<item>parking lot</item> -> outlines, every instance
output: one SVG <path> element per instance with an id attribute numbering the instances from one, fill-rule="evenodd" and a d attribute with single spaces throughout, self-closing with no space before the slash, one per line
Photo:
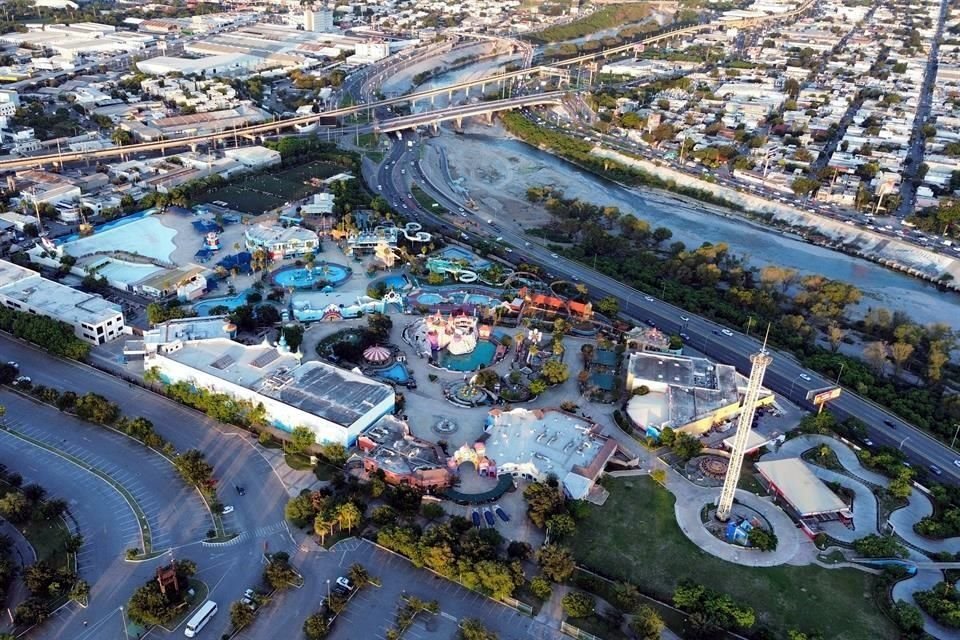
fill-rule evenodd
<path id="1" fill-rule="evenodd" d="M 358 562 L 365 566 L 371 575 L 380 579 L 382 587 L 366 587 L 352 598 L 347 608 L 335 622 L 330 638 L 334 640 L 386 640 L 386 630 L 394 625 L 396 613 L 404 595 L 416 597 L 426 601 L 437 600 L 441 605 L 440 615 L 421 614 L 403 637 L 415 640 L 430 638 L 454 639 L 456 635 L 459 621 L 465 618 L 478 618 L 489 629 L 497 633 L 501 640 L 557 639 L 563 637 L 558 630 L 550 628 L 510 608 L 424 570 L 415 568 L 405 559 L 380 549 L 365 541 L 350 541 L 350 545 L 344 549 L 339 546 L 332 552 L 340 556 L 335 559 L 344 573 L 352 563 Z M 323 596 L 318 595 L 318 605 Z"/>

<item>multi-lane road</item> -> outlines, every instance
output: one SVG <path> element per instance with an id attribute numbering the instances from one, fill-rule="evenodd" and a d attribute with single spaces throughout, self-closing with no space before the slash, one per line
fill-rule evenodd
<path id="1" fill-rule="evenodd" d="M 654 295 L 637 290 L 578 263 L 565 259 L 526 235 L 512 220 L 499 218 L 494 214 L 467 214 L 474 223 L 467 229 L 469 237 L 502 238 L 501 243 L 514 247 L 511 258 L 541 265 L 558 280 L 576 280 L 588 286 L 595 297 L 612 296 L 618 299 L 622 310 L 639 323 L 650 322 L 668 333 L 685 333 L 692 348 L 718 361 L 734 365 L 745 374 L 750 368 L 750 355 L 759 351 L 762 345 L 758 337 L 728 330 L 730 335 L 722 333 L 725 327 L 658 299 Z M 866 423 L 870 438 L 877 445 L 886 445 L 902 450 L 917 467 L 937 466 L 943 473 L 937 480 L 960 482 L 960 466 L 954 465 L 960 454 L 869 401 L 845 389 L 843 395 L 830 404 L 830 409 L 841 418 L 853 416 Z M 379 188 L 390 203 L 399 203 L 404 213 L 456 236 L 463 232 L 462 226 L 451 224 L 450 220 L 419 207 L 417 201 L 410 196 L 410 185 L 414 181 L 452 213 L 466 205 L 440 185 L 432 186 L 418 166 L 419 153 L 418 142 L 409 148 L 406 141 L 416 141 L 417 135 L 406 133 L 403 141 L 396 144 L 376 174 L 377 183 L 370 186 L 375 190 Z M 811 408 L 805 397 L 809 391 L 834 386 L 836 382 L 804 368 L 791 355 L 771 350 L 774 359 L 766 374 L 765 386 L 793 402 Z M 493 218 L 497 229 L 485 223 L 487 218 Z"/>

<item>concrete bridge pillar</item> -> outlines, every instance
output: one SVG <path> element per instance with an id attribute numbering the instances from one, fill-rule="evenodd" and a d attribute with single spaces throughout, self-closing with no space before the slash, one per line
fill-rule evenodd
<path id="1" fill-rule="evenodd" d="M 435 105 L 435 95 L 432 95 L 430 98 L 431 103 L 431 107 L 434 107 Z"/>
<path id="2" fill-rule="evenodd" d="M 484 114 L 484 118 L 488 126 L 493 124 L 493 111 L 489 111 Z"/>
<path id="3" fill-rule="evenodd" d="M 486 91 L 485 92 L 486 83 L 481 83 L 481 91 L 482 95 L 485 95 Z"/>
<path id="4" fill-rule="evenodd" d="M 451 91 L 448 91 L 448 105 L 453 103 L 452 102 L 453 90 L 449 90 Z"/>
<path id="5" fill-rule="evenodd" d="M 456 127 L 458 130 L 462 130 L 462 117 L 459 116 L 455 118 L 455 123 Z"/>
<path id="6" fill-rule="evenodd" d="M 439 128 L 440 124 L 439 120 L 438 120 L 431 122 L 431 127 L 433 131 L 434 134 L 439 134 Z"/>
<path id="7" fill-rule="evenodd" d="M 195 154 L 197 150 L 197 143 L 191 143 L 190 146 L 191 152 Z"/>
<path id="8" fill-rule="evenodd" d="M 469 98 L 470 92 L 470 86 L 467 86 L 465 89 L 465 95 L 468 99 Z"/>

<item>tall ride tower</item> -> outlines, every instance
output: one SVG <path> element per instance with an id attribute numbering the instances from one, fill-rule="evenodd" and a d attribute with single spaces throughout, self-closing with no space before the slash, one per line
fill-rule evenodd
<path id="1" fill-rule="evenodd" d="M 716 516 L 718 520 L 725 521 L 729 519 L 738 482 L 749 434 L 751 429 L 757 403 L 766 369 L 772 361 L 772 357 L 766 353 L 766 339 L 761 351 L 751 356 L 752 367 L 747 388 L 739 417 L 734 441 L 726 474 L 718 502 Z"/>

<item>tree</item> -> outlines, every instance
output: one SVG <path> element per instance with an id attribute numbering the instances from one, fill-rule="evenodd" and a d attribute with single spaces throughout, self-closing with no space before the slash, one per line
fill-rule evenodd
<path id="1" fill-rule="evenodd" d="M 869 343 L 864 347 L 863 354 L 864 358 L 875 372 L 882 375 L 886 366 L 886 362 L 888 353 L 888 347 L 885 341 L 874 341 Z"/>
<path id="2" fill-rule="evenodd" d="M 908 554 L 906 548 L 902 545 L 892 536 L 880 536 L 875 534 L 871 534 L 854 541 L 854 550 L 863 557 L 872 558 L 905 558 Z"/>
<path id="3" fill-rule="evenodd" d="M 238 631 L 244 628 L 253 622 L 255 615 L 253 610 L 245 603 L 237 601 L 232 603 L 230 610 L 230 619 L 234 631 Z"/>
<path id="4" fill-rule="evenodd" d="M 537 553 L 537 561 L 542 570 L 544 576 L 554 582 L 559 583 L 565 582 L 573 573 L 575 569 L 575 561 L 572 553 L 568 548 L 559 546 L 555 544 L 549 544 L 543 546 Z"/>
<path id="5" fill-rule="evenodd" d="M 119 407 L 105 398 L 104 396 L 94 393 L 86 393 L 76 399 L 74 409 L 78 417 L 86 421 L 107 425 L 112 425 L 117 421 L 121 414 Z"/>
<path id="6" fill-rule="evenodd" d="M 201 486 L 209 484 L 213 474 L 213 468 L 205 459 L 205 454 L 197 449 L 191 449 L 177 456 L 174 460 L 174 466 L 185 482 L 194 486 Z"/>
<path id="7" fill-rule="evenodd" d="M 839 349 L 839 347 L 845 334 L 844 330 L 836 323 L 831 323 L 827 329 L 827 337 L 831 347 L 831 351 L 836 354 Z"/>
<path id="8" fill-rule="evenodd" d="M 583 592 L 577 591 L 573 591 L 564 595 L 561 602 L 562 607 L 564 611 L 569 617 L 576 618 L 582 618 L 590 616 L 595 612 L 596 602 L 593 597 Z"/>
<path id="9" fill-rule="evenodd" d="M 696 437 L 691 434 L 684 432 L 676 433 L 671 447 L 673 452 L 683 461 L 689 460 L 699 454 L 703 447 L 702 442 Z"/>
<path id="10" fill-rule="evenodd" d="M 615 318 L 619 312 L 619 302 L 615 297 L 607 296 L 598 301 L 596 307 L 598 312 L 610 318 Z"/>
<path id="11" fill-rule="evenodd" d="M 350 566 L 348 573 L 348 577 L 354 584 L 358 588 L 362 587 L 371 583 L 372 579 L 364 566 L 359 563 L 355 563 Z"/>
<path id="12" fill-rule="evenodd" d="M 289 563 L 289 556 L 284 552 L 277 552 L 272 555 L 264 571 L 263 578 L 266 583 L 271 587 L 278 590 L 290 587 L 297 582 L 298 576 L 294 569 Z"/>
<path id="13" fill-rule="evenodd" d="M 355 503 L 351 502 L 345 502 L 337 507 L 337 517 L 341 524 L 341 526 L 345 523 L 348 531 L 350 531 L 355 524 L 362 518 L 362 513 Z"/>
<path id="14" fill-rule="evenodd" d="M 10 491 L 0 499 L 0 514 L 6 519 L 15 524 L 21 524 L 27 522 L 32 515 L 33 506 L 22 491 Z"/>
<path id="15" fill-rule="evenodd" d="M 336 442 L 329 442 L 322 445 L 321 450 L 321 455 L 331 464 L 339 467 L 344 465 L 347 460 L 347 453 L 346 448 L 343 444 Z"/>
<path id="16" fill-rule="evenodd" d="M 762 529 L 758 527 L 754 527 L 748 534 L 748 541 L 750 546 L 761 551 L 772 551 L 776 549 L 778 542 L 777 536 L 772 532 Z"/>
<path id="17" fill-rule="evenodd" d="M 307 492 L 290 499 L 285 506 L 285 517 L 298 527 L 304 527 L 315 518 L 316 513 L 311 496 Z"/>
<path id="18" fill-rule="evenodd" d="M 576 530 L 576 524 L 573 518 L 568 513 L 559 513 L 550 517 L 547 522 L 547 529 L 550 533 L 551 539 L 560 540 L 573 534 Z"/>
<path id="19" fill-rule="evenodd" d="M 446 514 L 441 504 L 432 501 L 430 502 L 424 502 L 421 506 L 421 515 L 429 521 L 433 521 L 441 518 Z"/>
<path id="20" fill-rule="evenodd" d="M 321 640 L 327 636 L 330 631 L 326 616 L 323 612 L 316 612 L 310 616 L 304 621 L 303 630 L 305 637 L 309 640 Z"/>
<path id="21" fill-rule="evenodd" d="M 904 342 L 894 342 L 890 349 L 890 354 L 895 366 L 895 375 L 899 375 L 904 365 L 910 358 L 914 351 L 914 347 L 912 344 Z"/>
<path id="22" fill-rule="evenodd" d="M 290 438 L 286 446 L 287 451 L 291 453 L 296 454 L 306 451 L 315 444 L 316 440 L 315 433 L 309 428 L 305 426 L 297 426 L 291 431 Z"/>
<path id="23" fill-rule="evenodd" d="M 529 389 L 530 393 L 534 396 L 538 396 L 546 392 L 548 388 L 547 383 L 542 379 L 539 378 L 532 381 L 529 385 Z"/>
<path id="24" fill-rule="evenodd" d="M 909 633 L 920 633 L 923 629 L 923 618 L 919 608 L 902 600 L 897 600 L 892 606 L 890 610 L 891 615 L 900 630 Z"/>
<path id="25" fill-rule="evenodd" d="M 544 601 L 548 600 L 550 598 L 552 591 L 551 582 L 542 576 L 536 576 L 530 580 L 530 590 L 534 596 Z"/>
<path id="26" fill-rule="evenodd" d="M 460 623 L 458 638 L 461 640 L 498 640 L 497 634 L 487 630 L 479 620 L 471 618 L 465 618 Z"/>
<path id="27" fill-rule="evenodd" d="M 636 635 L 639 640 L 659 640 L 662 632 L 665 626 L 663 620 L 653 608 L 646 605 L 642 605 L 637 609 L 633 618 L 630 622 L 630 628 Z"/>
<path id="28" fill-rule="evenodd" d="M 533 483 L 524 490 L 524 497 L 528 505 L 527 513 L 531 520 L 536 526 L 541 528 L 545 527 L 550 516 L 563 511 L 565 502 L 562 494 L 558 488 L 544 483 Z"/>
<path id="29" fill-rule="evenodd" d="M 325 544 L 325 537 L 332 533 L 332 527 L 336 524 L 337 520 L 333 513 L 325 510 L 316 514 L 314 521 L 314 533 L 321 538 L 321 544 Z"/>
<path id="30" fill-rule="evenodd" d="M 566 364 L 556 360 L 548 360 L 543 365 L 541 373 L 544 380 L 550 385 L 556 385 L 565 382 L 569 377 L 569 369 Z"/>

